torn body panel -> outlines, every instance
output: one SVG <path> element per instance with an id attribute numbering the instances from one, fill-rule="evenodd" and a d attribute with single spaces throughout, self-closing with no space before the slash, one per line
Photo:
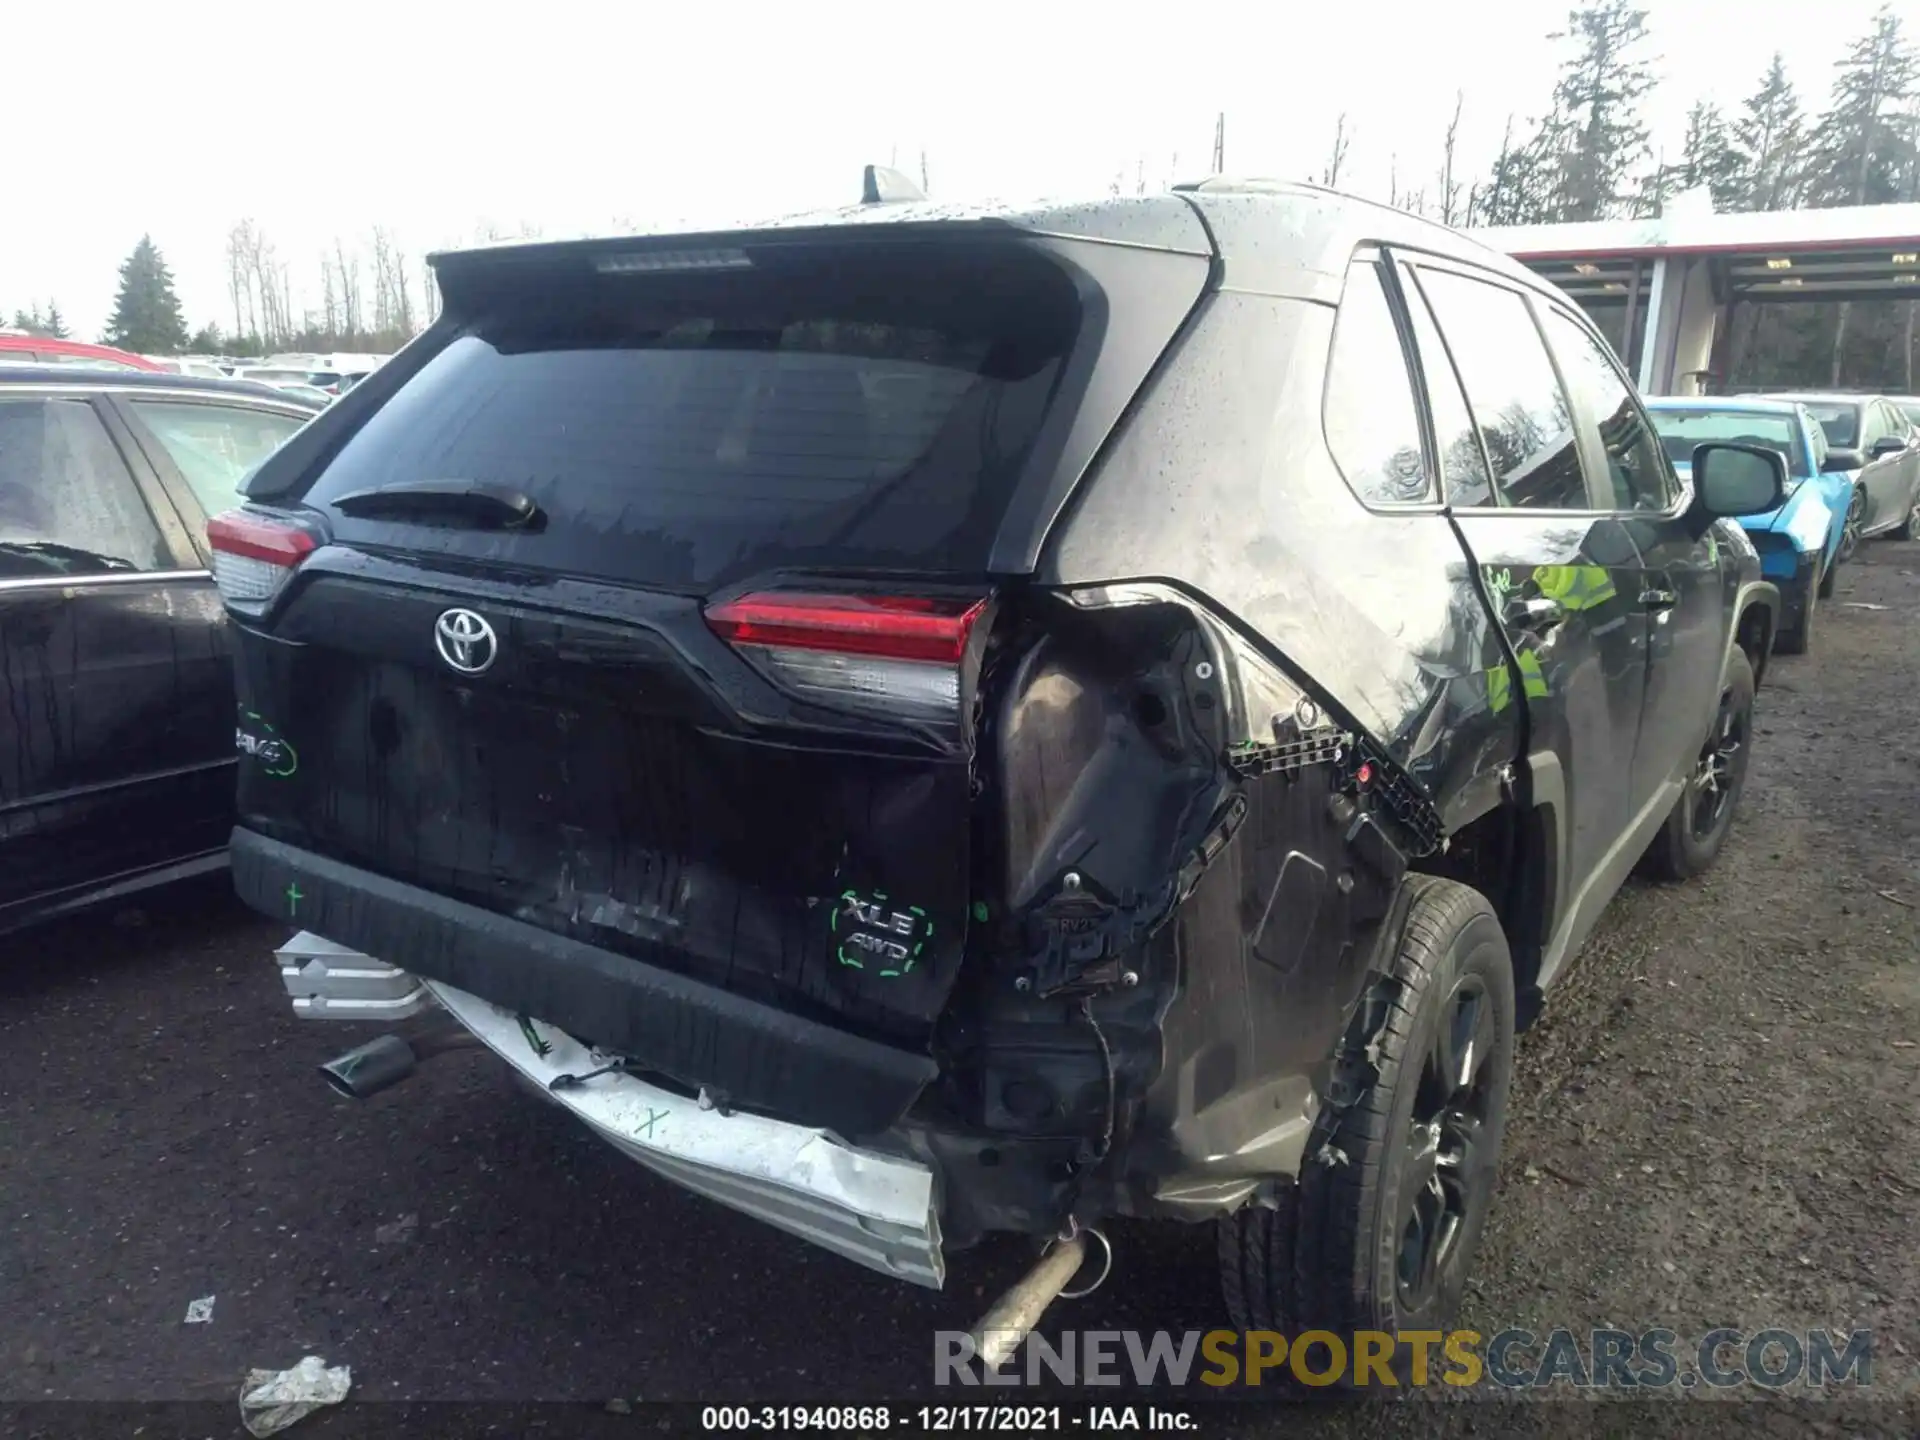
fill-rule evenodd
<path id="1" fill-rule="evenodd" d="M 1012 614 L 983 684 L 979 793 L 1002 798 L 998 811 L 976 809 L 975 873 L 1003 886 L 986 922 L 974 925 L 961 981 L 935 1038 L 941 1077 L 908 1119 L 947 1180 L 944 1230 L 954 1246 L 992 1229 L 1047 1231 L 1110 1214 L 1204 1218 L 1296 1170 L 1345 1020 L 1364 984 L 1376 929 L 1410 857 L 1435 849 L 1437 819 L 1421 787 L 1221 617 L 1169 587 L 1145 583 L 1064 594 L 1033 594 Z"/>

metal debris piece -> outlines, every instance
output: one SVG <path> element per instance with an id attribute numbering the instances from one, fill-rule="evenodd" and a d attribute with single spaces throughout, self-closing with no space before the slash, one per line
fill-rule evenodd
<path id="1" fill-rule="evenodd" d="M 375 1235 L 376 1245 L 395 1245 L 404 1243 L 412 1238 L 418 1226 L 418 1217 L 416 1213 L 409 1212 L 396 1220 L 376 1226 Z"/>
<path id="2" fill-rule="evenodd" d="M 265 1437 L 282 1431 L 319 1408 L 343 1402 L 351 1385 L 349 1366 L 328 1367 L 322 1357 L 310 1355 L 291 1368 L 277 1372 L 261 1369 L 249 1370 L 239 1399 L 242 1422 L 250 1436 Z"/>

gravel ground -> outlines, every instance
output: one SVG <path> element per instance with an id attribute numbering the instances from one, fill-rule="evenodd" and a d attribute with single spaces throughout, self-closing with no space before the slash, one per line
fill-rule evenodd
<path id="1" fill-rule="evenodd" d="M 654 1180 L 516 1092 L 485 1054 L 447 1055 L 406 1086 L 358 1106 L 333 1097 L 312 1067 L 365 1032 L 293 1021 L 267 956 L 286 931 L 240 910 L 218 886 L 197 886 L 119 916 L 90 918 L 20 938 L 0 952 L 0 1399 L 218 1399 L 229 1405 L 243 1370 L 318 1353 L 353 1366 L 356 1400 L 844 1399 L 926 1394 L 933 1330 L 965 1328 L 1022 1261 L 1013 1244 L 963 1257 L 942 1296 L 895 1285 Z M 1691 1433 L 1737 1414 L 1742 1433 L 1920 1434 L 1920 740 L 1920 545 L 1871 543 L 1823 607 L 1813 657 L 1777 660 L 1760 695 L 1758 742 L 1742 819 L 1716 871 L 1687 888 L 1629 886 L 1522 1047 L 1500 1196 L 1464 1320 L 1477 1328 L 1786 1329 L 1872 1327 L 1876 1342 L 1871 1401 L 1638 1407 L 1632 1433 Z M 1209 1234 L 1119 1227 L 1116 1280 L 1053 1318 L 1076 1328 L 1210 1328 L 1220 1324 Z M 1360 1429 L 1397 1434 L 1618 1433 L 1617 1407 L 1511 1404 L 1341 1406 L 1333 1415 L 1213 1406 L 1203 1431 Z M 343 1434 L 354 1407 L 295 1433 Z M 183 1324 L 189 1302 L 210 1295 L 211 1322 Z"/>

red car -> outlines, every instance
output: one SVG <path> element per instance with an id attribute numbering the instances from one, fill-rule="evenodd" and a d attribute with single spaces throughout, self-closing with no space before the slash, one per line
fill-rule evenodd
<path id="1" fill-rule="evenodd" d="M 15 333 L 0 333 L 0 363 L 27 363 L 72 365 L 96 368 L 159 372 L 164 368 L 142 356 L 108 346 Z"/>

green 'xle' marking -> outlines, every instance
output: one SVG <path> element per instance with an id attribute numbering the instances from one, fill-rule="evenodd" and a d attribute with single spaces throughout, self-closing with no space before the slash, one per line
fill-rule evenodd
<path id="1" fill-rule="evenodd" d="M 864 901 L 854 890 L 844 891 L 829 917 L 830 932 L 836 936 L 835 956 L 842 965 L 866 971 L 868 959 L 880 962 L 876 973 L 883 978 L 897 978 L 911 973 L 934 928 L 924 909 L 914 905 L 901 912 L 884 905 L 886 894 L 876 891 Z"/>

